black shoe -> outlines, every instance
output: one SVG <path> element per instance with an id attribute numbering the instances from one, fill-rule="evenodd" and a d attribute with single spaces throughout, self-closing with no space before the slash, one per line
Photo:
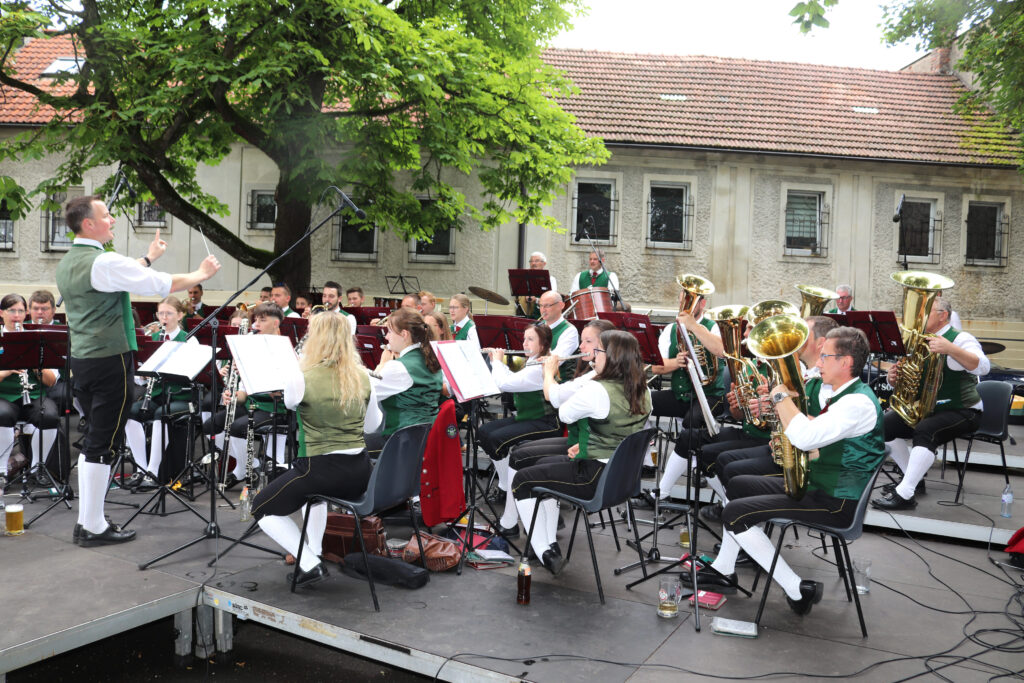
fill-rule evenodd
<path id="1" fill-rule="evenodd" d="M 921 479 L 915 487 L 914 496 L 927 494 L 925 480 Z M 883 496 L 887 496 L 892 492 L 894 492 L 898 484 L 891 482 L 882 486 L 881 489 Z"/>
<path id="2" fill-rule="evenodd" d="M 792 610 L 798 615 L 804 616 L 810 612 L 813 605 L 821 601 L 823 593 L 823 584 L 812 580 L 801 580 L 800 587 L 801 598 L 797 600 L 787 597 L 787 601 Z"/>
<path id="3" fill-rule="evenodd" d="M 115 525 L 109 524 L 103 532 L 96 534 L 88 531 L 83 528 L 79 530 L 79 539 L 78 544 L 82 547 L 88 547 L 121 543 L 127 542 L 133 540 L 136 535 L 135 530 L 123 530 Z"/>
<path id="4" fill-rule="evenodd" d="M 734 594 L 737 590 L 737 581 L 735 573 L 725 576 L 709 568 L 706 568 L 697 572 L 697 588 L 701 590 L 707 590 L 723 594 Z M 684 588 L 693 589 L 690 570 L 685 570 L 680 573 L 681 582 Z"/>
<path id="5" fill-rule="evenodd" d="M 718 523 L 722 523 L 722 514 L 723 506 L 719 503 L 716 503 L 702 506 L 700 510 L 700 517 L 707 522 Z"/>
<path id="6" fill-rule="evenodd" d="M 543 554 L 542 561 L 543 566 L 549 570 L 552 574 L 557 576 L 564 568 L 565 562 L 557 543 L 553 543 Z"/>
<path id="7" fill-rule="evenodd" d="M 80 536 L 83 528 L 81 524 L 76 524 L 73 530 L 73 544 L 78 545 L 80 540 Z M 105 516 L 105 520 L 107 521 L 108 525 L 118 531 L 122 528 L 118 525 L 114 524 L 109 516 Z"/>
<path id="8" fill-rule="evenodd" d="M 916 508 L 917 504 L 914 495 L 909 499 L 904 499 L 894 490 L 891 495 L 880 498 L 876 498 L 871 501 L 872 506 L 878 509 L 888 511 L 908 510 Z"/>
<path id="9" fill-rule="evenodd" d="M 134 489 L 139 486 L 142 482 L 145 476 L 141 470 L 133 473 L 128 479 L 124 481 L 123 488 Z"/>
<path id="10" fill-rule="evenodd" d="M 519 538 L 520 534 L 518 525 L 508 528 L 501 527 L 500 522 L 495 525 L 494 532 L 500 535 L 507 539 L 514 539 Z"/>
<path id="11" fill-rule="evenodd" d="M 646 479 L 652 479 L 658 475 L 657 467 L 651 466 L 643 466 L 642 471 L 641 478 Z"/>
<path id="12" fill-rule="evenodd" d="M 86 428 L 86 419 L 82 416 L 78 422 L 77 429 L 77 431 L 82 432 L 84 432 Z"/>
<path id="13" fill-rule="evenodd" d="M 312 569 L 307 572 L 297 570 L 297 578 L 294 584 L 296 588 L 311 586 L 324 580 L 330 575 L 325 564 L 321 562 Z M 293 578 L 293 573 L 289 573 L 286 578 L 290 586 Z"/>
<path id="14" fill-rule="evenodd" d="M 225 478 L 224 482 L 224 486 L 225 490 L 230 490 L 236 486 L 239 482 L 239 480 L 233 473 L 229 473 Z"/>

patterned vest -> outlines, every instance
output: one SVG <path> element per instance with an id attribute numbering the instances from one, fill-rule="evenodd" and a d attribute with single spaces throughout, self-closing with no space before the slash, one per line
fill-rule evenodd
<path id="1" fill-rule="evenodd" d="M 473 328 L 474 324 L 472 320 L 467 320 L 463 326 L 456 331 L 455 323 L 452 324 L 451 329 L 454 335 L 454 340 L 464 340 L 468 339 L 469 330 Z"/>

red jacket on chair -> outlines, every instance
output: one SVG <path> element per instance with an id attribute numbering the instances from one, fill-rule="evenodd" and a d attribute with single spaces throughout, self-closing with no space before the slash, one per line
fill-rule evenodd
<path id="1" fill-rule="evenodd" d="M 443 403 L 429 435 L 424 456 L 420 495 L 421 512 L 425 524 L 432 526 L 453 520 L 465 510 L 465 496 L 463 486 L 463 469 L 461 445 L 456 418 L 455 401 L 449 400 Z"/>

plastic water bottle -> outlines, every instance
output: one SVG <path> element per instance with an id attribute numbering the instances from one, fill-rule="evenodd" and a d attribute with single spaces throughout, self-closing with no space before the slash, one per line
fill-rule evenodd
<path id="1" fill-rule="evenodd" d="M 1008 482 L 1001 496 L 1001 516 L 1009 519 L 1012 515 L 1013 492 L 1010 485 Z"/>
<path id="2" fill-rule="evenodd" d="M 519 565 L 517 577 L 517 604 L 522 605 L 530 605 L 531 569 L 527 561 L 524 558 Z"/>

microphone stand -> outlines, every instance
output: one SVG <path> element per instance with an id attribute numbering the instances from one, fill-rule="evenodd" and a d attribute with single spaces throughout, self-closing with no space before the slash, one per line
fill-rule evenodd
<path id="1" fill-rule="evenodd" d="M 200 329 L 208 325 L 211 330 L 211 358 L 209 368 L 211 379 L 211 396 L 215 398 L 212 407 L 216 408 L 217 382 L 219 376 L 216 359 L 218 346 L 217 335 L 218 326 L 217 315 L 263 276 L 275 265 L 342 211 L 345 206 L 351 207 L 359 218 L 365 218 L 365 212 L 358 208 L 346 194 L 335 186 L 329 186 L 322 194 L 317 204 L 321 203 L 328 190 L 335 190 L 343 201 L 326 217 L 314 226 L 312 222 L 305 232 L 289 247 L 274 259 L 253 278 L 201 321 L 186 335 L 186 340 L 196 335 Z M 283 557 L 283 553 L 223 534 L 217 520 L 217 468 L 215 464 L 211 468 L 210 505 L 209 521 L 200 536 L 170 551 L 139 565 L 140 569 L 144 569 L 157 562 L 205 540 L 211 539 L 217 541 L 221 539 Z M 225 453 L 228 446 L 225 442 Z M 211 442 L 215 435 L 211 435 Z"/>

